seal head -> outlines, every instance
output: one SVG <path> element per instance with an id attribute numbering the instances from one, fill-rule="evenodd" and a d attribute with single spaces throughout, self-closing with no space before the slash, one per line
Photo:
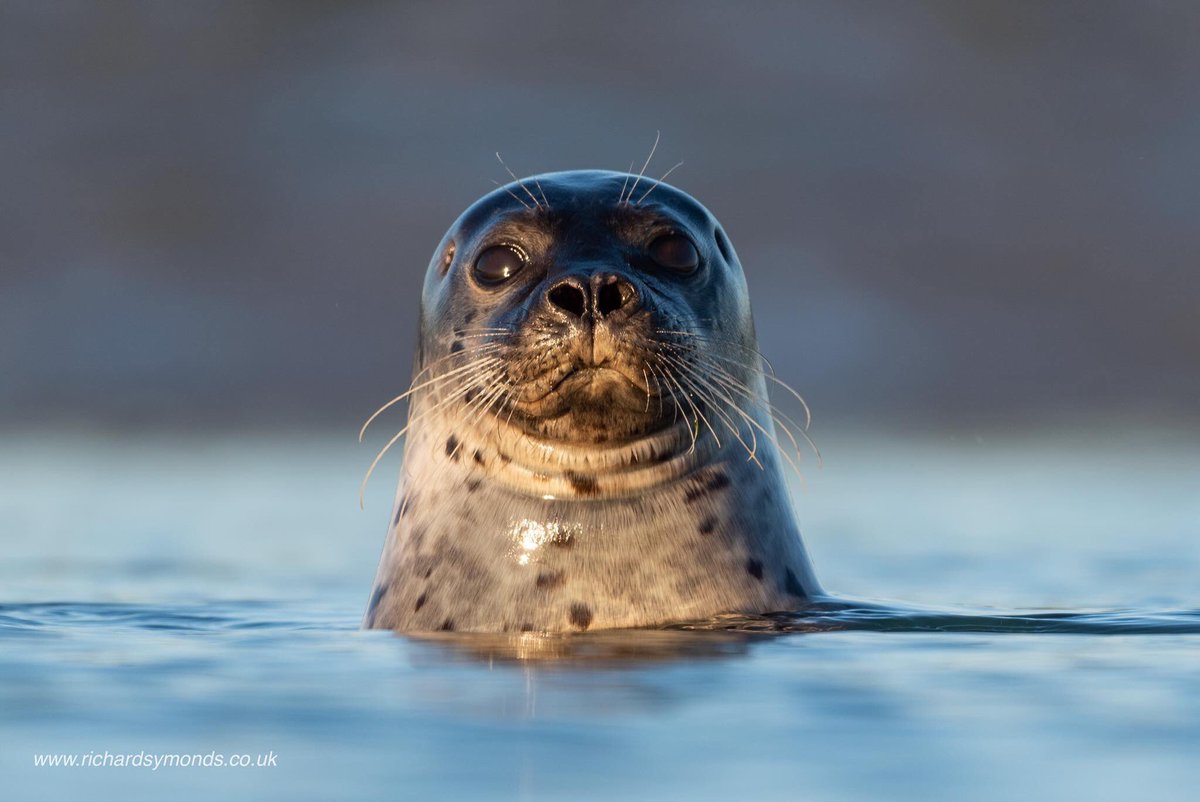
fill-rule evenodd
<path id="1" fill-rule="evenodd" d="M 499 188 L 473 204 L 446 233 L 426 273 L 402 476 L 396 508 L 364 625 L 402 630 L 561 631 L 649 625 L 729 613 L 758 613 L 798 608 L 820 593 L 800 539 L 782 473 L 784 461 L 756 342 L 744 276 L 732 247 L 715 218 L 696 200 L 676 188 L 619 172 L 578 171 L 540 175 Z"/>

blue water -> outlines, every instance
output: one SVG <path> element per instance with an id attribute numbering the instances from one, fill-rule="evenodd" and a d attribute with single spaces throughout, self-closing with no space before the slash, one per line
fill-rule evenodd
<path id="1" fill-rule="evenodd" d="M 897 439 L 822 433 L 825 466 L 809 468 L 796 493 L 806 539 L 824 585 L 853 602 L 786 616 L 721 620 L 655 631 L 598 633 L 563 638 L 454 636 L 411 639 L 357 629 L 387 522 L 391 488 L 379 481 L 359 512 L 356 486 L 370 454 L 344 439 L 306 436 L 157 438 L 45 435 L 3 437 L 0 472 L 0 795 L 5 799 L 425 799 L 776 799 L 929 800 L 1194 799 L 1200 778 L 1200 462 L 1196 439 L 1174 433 Z M 34 754 L 110 753 L 277 754 L 274 767 L 34 767 Z"/>

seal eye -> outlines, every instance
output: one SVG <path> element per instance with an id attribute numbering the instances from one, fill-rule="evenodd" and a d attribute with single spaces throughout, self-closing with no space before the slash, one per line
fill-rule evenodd
<path id="1" fill-rule="evenodd" d="M 474 265 L 474 272 L 477 279 L 483 284 L 499 284 L 511 278 L 523 269 L 528 261 L 525 253 L 515 245 L 503 244 L 489 248 L 481 253 L 477 258 Z"/>
<path id="2" fill-rule="evenodd" d="M 648 250 L 650 256 L 657 265 L 681 273 L 689 273 L 695 270 L 699 264 L 699 254 L 693 243 L 685 237 L 677 234 L 665 234 L 652 241 Z"/>

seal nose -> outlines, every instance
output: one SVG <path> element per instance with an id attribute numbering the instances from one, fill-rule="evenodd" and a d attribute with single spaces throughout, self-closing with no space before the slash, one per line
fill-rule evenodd
<path id="1" fill-rule="evenodd" d="M 597 274 L 592 280 L 593 307 L 598 317 L 606 317 L 619 310 L 632 311 L 636 308 L 639 299 L 637 291 L 632 283 L 616 274 Z"/>
<path id="2" fill-rule="evenodd" d="M 575 317 L 583 317 L 589 309 L 589 302 L 587 289 L 580 280 L 574 277 L 568 277 L 558 282 L 546 292 L 546 297 L 551 305 Z"/>
<path id="3" fill-rule="evenodd" d="M 604 318 L 620 310 L 631 311 L 636 308 L 639 298 L 637 290 L 632 283 L 616 274 L 602 273 L 593 276 L 587 285 L 578 277 L 565 277 L 547 291 L 546 298 L 551 305 L 575 317 L 581 318 L 590 313 L 599 318 Z"/>

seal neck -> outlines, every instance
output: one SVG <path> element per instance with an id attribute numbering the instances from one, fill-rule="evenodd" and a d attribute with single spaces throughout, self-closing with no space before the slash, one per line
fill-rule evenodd
<path id="1" fill-rule="evenodd" d="M 716 445 L 705 429 L 697 429 L 690 420 L 680 419 L 663 428 L 639 438 L 605 443 L 576 443 L 541 437 L 505 421 L 502 417 L 487 416 L 477 421 L 455 420 L 452 413 L 439 416 L 438 425 L 429 428 L 444 431 L 445 447 L 428 452 L 460 467 L 471 478 L 482 480 L 522 495 L 540 499 L 600 500 L 636 496 L 685 478 L 713 461 Z"/>

